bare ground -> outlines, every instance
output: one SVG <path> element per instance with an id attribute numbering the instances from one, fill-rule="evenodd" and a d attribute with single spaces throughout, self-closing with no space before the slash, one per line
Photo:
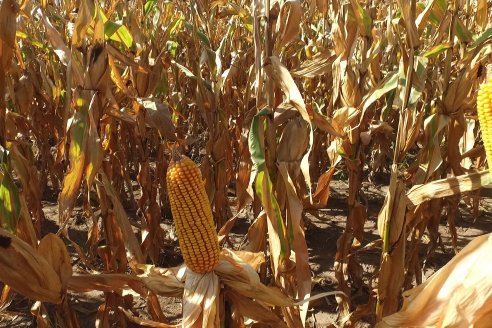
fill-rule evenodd
<path id="1" fill-rule="evenodd" d="M 336 281 L 333 269 L 336 250 L 336 241 L 343 232 L 347 213 L 347 205 L 346 200 L 348 187 L 344 181 L 333 181 L 332 186 L 333 192 L 326 209 L 305 212 L 306 226 L 306 239 L 308 244 L 313 281 L 313 294 L 336 289 Z M 456 222 L 459 248 L 463 247 L 475 237 L 492 231 L 491 217 L 492 201 L 488 198 L 483 198 L 480 206 L 481 214 L 475 222 L 463 203 L 460 207 L 460 215 Z M 362 191 L 368 207 L 368 219 L 365 225 L 364 245 L 380 238 L 377 229 L 377 215 L 383 202 L 388 187 L 365 183 Z M 380 257 L 380 247 L 372 250 L 359 252 L 357 256 L 364 269 L 364 287 L 353 292 L 352 299 L 355 305 L 366 303 L 369 298 L 370 290 L 375 287 Z M 0 313 L 0 327 L 37 327 L 30 311 L 33 302 L 17 295 L 9 306 Z M 104 302 L 104 293 L 94 292 L 70 295 L 70 300 L 75 310 L 81 327 L 94 327 L 98 306 Z M 333 296 L 313 302 L 310 306 L 308 320 L 308 327 L 327 327 L 337 319 L 337 302 Z M 426 264 L 424 274 L 428 277 L 449 261 L 454 255 L 449 231 L 444 217 L 439 230 L 442 240 L 442 247 L 438 247 Z M 56 232 L 58 228 L 58 218 L 56 198 L 48 193 L 43 203 L 45 213 L 47 220 L 43 225 L 43 233 Z M 80 245 L 84 245 L 87 239 L 88 223 L 81 215 L 80 210 L 76 211 L 69 228 L 69 236 Z M 181 300 L 172 298 L 160 298 L 162 310 L 171 324 L 179 322 L 181 310 Z M 163 248 L 159 266 L 166 267 L 177 265 L 182 261 L 176 241 Z M 238 220 L 231 234 L 231 239 L 235 245 L 241 242 L 252 219 L 251 214 L 246 214 Z M 134 307 L 142 317 L 148 317 L 143 299 L 134 298 Z M 356 327 L 370 327 L 375 319 L 371 317 L 365 317 Z M 67 244 L 76 271 L 79 263 L 73 247 Z M 172 222 L 165 220 L 162 224 L 163 228 L 168 230 L 172 229 Z M 137 222 L 136 214 L 129 211 L 130 218 Z M 423 242 L 421 251 L 425 254 L 428 245 Z"/>

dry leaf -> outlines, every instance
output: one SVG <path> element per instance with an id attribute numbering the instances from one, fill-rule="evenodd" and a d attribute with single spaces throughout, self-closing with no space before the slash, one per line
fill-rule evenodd
<path id="1" fill-rule="evenodd" d="M 292 70 L 291 74 L 296 77 L 313 78 L 319 76 L 325 76 L 331 74 L 333 61 L 335 60 L 335 56 L 328 53 L 321 52 L 316 54 L 313 58 L 305 61 L 297 68 Z"/>
<path id="2" fill-rule="evenodd" d="M 124 314 L 128 320 L 136 324 L 140 327 L 144 327 L 165 328 L 177 328 L 182 326 L 180 325 L 172 325 L 159 322 L 151 320 L 139 318 L 132 314 L 131 311 L 125 309 L 121 307 L 118 307 L 118 310 Z"/>
<path id="3" fill-rule="evenodd" d="M 183 327 L 189 327 L 214 328 L 219 326 L 219 316 L 218 307 L 220 286 L 218 277 L 214 272 L 210 272 L 203 274 L 196 273 L 188 269 L 185 283 L 183 297 Z"/>
<path id="4" fill-rule="evenodd" d="M 253 300 L 240 295 L 234 292 L 227 291 L 225 294 L 226 299 L 230 301 L 235 310 L 239 312 L 239 314 L 247 318 L 255 320 L 255 321 L 270 325 L 274 327 L 283 327 L 287 328 L 287 326 L 276 314 L 266 307 Z"/>
<path id="5" fill-rule="evenodd" d="M 406 211 L 405 196 L 405 187 L 403 182 L 398 179 L 397 174 L 397 167 L 393 164 L 389 189 L 382 208 L 378 216 L 378 231 L 383 240 L 383 252 L 381 256 L 381 261 L 379 275 L 379 281 L 377 293 L 378 301 L 376 309 L 377 321 L 383 316 L 394 313 L 398 309 L 402 287 L 404 280 L 404 268 L 406 236 L 406 226 L 405 215 Z"/>
<path id="6" fill-rule="evenodd" d="M 276 45 L 276 49 L 280 50 L 295 38 L 299 33 L 301 25 L 301 21 L 303 14 L 301 1 L 297 0 L 287 0 L 281 5 L 279 17 L 277 21 L 277 33 L 278 37 Z"/>
<path id="7" fill-rule="evenodd" d="M 144 297 L 146 294 L 143 282 L 138 277 L 127 274 L 107 274 L 95 273 L 96 274 L 73 275 L 68 281 L 68 289 L 75 292 L 81 293 L 96 290 L 107 292 L 120 291 L 126 289 L 131 288 Z"/>
<path id="8" fill-rule="evenodd" d="M 158 130 L 162 136 L 170 140 L 176 140 L 175 127 L 172 121 L 171 114 L 167 105 L 161 102 L 156 99 L 150 98 L 137 98 L 138 103 L 141 104 L 146 111 L 145 114 L 145 123 L 149 126 L 153 128 Z"/>
<path id="9" fill-rule="evenodd" d="M 302 219 L 303 205 L 297 194 L 291 177 L 289 174 L 286 163 L 280 162 L 279 165 L 279 172 L 280 172 L 285 185 L 287 196 L 287 200 L 289 212 L 289 219 L 293 233 L 294 240 L 295 260 L 296 283 L 295 284 L 297 294 L 296 296 L 299 300 L 303 300 L 309 298 L 311 293 L 311 272 L 309 264 L 309 254 L 306 242 Z M 300 314 L 302 323 L 305 324 L 309 303 L 307 302 L 300 306 Z"/>
<path id="10" fill-rule="evenodd" d="M 43 237 L 39 244 L 38 249 L 39 254 L 45 257 L 45 258 L 58 275 L 62 284 L 63 289 L 66 290 L 67 285 L 68 281 L 72 275 L 72 266 L 68 252 L 64 243 L 57 235 L 50 233 Z"/>
<path id="11" fill-rule="evenodd" d="M 385 318 L 375 326 L 378 328 L 409 327 L 454 327 L 458 328 L 473 327 L 486 327 L 490 325 L 490 314 L 492 310 L 492 267 L 490 263 L 492 259 L 492 234 L 487 234 L 474 239 L 446 265 L 435 273 L 424 283 L 404 293 L 404 303 L 402 308 L 399 312 Z"/>
<path id="12" fill-rule="evenodd" d="M 17 237 L 11 234 L 4 229 L 0 229 L 0 268 L 0 280 L 22 295 L 33 300 L 58 304 L 62 302 L 62 285 L 59 277 L 45 258 L 38 253 L 38 251 Z"/>
<path id="13" fill-rule="evenodd" d="M 94 15 L 95 7 L 94 0 L 81 0 L 79 3 L 77 15 L 77 20 L 76 20 L 72 37 L 72 47 L 76 48 L 81 46 L 91 22 L 92 22 Z"/>
<path id="14" fill-rule="evenodd" d="M 458 195 L 464 192 L 472 191 L 484 187 L 488 186 L 492 183 L 490 173 L 488 170 L 478 172 L 465 174 L 460 176 L 454 176 L 444 179 L 436 180 L 423 185 L 415 185 L 407 194 L 409 205 L 416 206 L 428 200 L 440 198 L 454 195 Z"/>
<path id="15" fill-rule="evenodd" d="M 130 260 L 134 260 L 138 263 L 145 263 L 144 257 L 142 251 L 130 224 L 127 214 L 124 209 L 117 195 L 106 174 L 102 173 L 102 181 L 109 198 L 113 204 L 113 209 L 119 226 L 123 235 L 123 240 L 130 256 Z"/>

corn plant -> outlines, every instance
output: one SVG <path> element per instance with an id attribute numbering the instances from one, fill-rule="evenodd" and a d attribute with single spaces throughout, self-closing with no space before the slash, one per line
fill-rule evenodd
<path id="1" fill-rule="evenodd" d="M 319 299 L 331 294 L 336 305 L 334 325 L 352 328 L 363 322 L 384 327 L 445 323 L 467 325 L 486 322 L 478 308 L 488 302 L 487 287 L 467 306 L 469 316 L 446 309 L 426 289 L 453 291 L 465 298 L 470 294 L 454 285 L 453 270 L 469 272 L 470 284 L 489 283 L 469 261 L 471 254 L 481 254 L 489 239 L 481 237 L 460 251 L 459 217 L 463 212 L 480 221 L 480 191 L 490 183 L 487 159 L 490 152 L 490 83 L 486 73 L 491 51 L 490 5 L 486 0 L 336 1 L 267 0 L 193 1 L 0 0 L 0 321 L 18 295 L 29 299 L 33 319 L 39 327 L 83 325 L 76 304 L 81 292 L 98 291 L 103 297 L 94 314 L 97 327 L 140 325 L 155 327 L 240 327 L 249 326 L 304 327 L 311 325 L 310 312 L 319 313 Z M 334 206 L 332 192 L 343 192 L 344 218 L 340 231 L 323 230 L 323 236 L 336 235 L 332 266 L 321 269 L 332 274 L 336 285 L 326 295 L 318 290 L 312 267 L 314 259 L 309 229 L 315 225 L 309 217 L 324 217 Z M 441 232 L 444 223 L 449 228 L 452 251 L 458 255 L 430 279 L 425 280 L 426 267 L 443 245 Z M 377 185 L 386 178 L 384 203 L 376 209 L 363 188 Z M 182 300 L 182 320 L 173 322 L 166 314 L 166 302 L 175 297 Z M 371 272 L 363 264 L 367 251 L 376 251 L 379 261 Z M 234 242 L 233 236 L 244 223 L 243 243 Z M 372 221 L 377 227 L 377 240 L 367 240 Z M 83 240 L 74 236 L 74 228 L 84 222 Z M 181 264 L 166 260 L 169 249 Z M 337 180 L 342 180 L 348 187 L 337 190 Z M 433 313 L 417 304 L 432 304 Z"/>

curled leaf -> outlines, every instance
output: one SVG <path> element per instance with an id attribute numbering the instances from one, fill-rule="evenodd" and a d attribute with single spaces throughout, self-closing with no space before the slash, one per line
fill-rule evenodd
<path id="1" fill-rule="evenodd" d="M 47 260 L 35 249 L 19 238 L 3 229 L 0 229 L 0 239 L 1 243 L 0 254 L 0 281 L 8 285 L 14 290 L 23 295 L 33 300 L 58 304 L 62 302 L 62 285 L 60 279 Z"/>
<path id="2" fill-rule="evenodd" d="M 404 303 L 401 311 L 383 318 L 381 322 L 376 325 L 377 328 L 416 327 L 490 327 L 490 314 L 492 310 L 492 267 L 490 263 L 492 259 L 492 233 L 475 238 L 457 255 L 447 264 L 422 284 L 404 293 Z"/>
<path id="3" fill-rule="evenodd" d="M 298 34 L 300 30 L 302 17 L 302 6 L 300 1 L 296 0 L 286 0 L 282 5 L 280 9 L 280 13 L 279 18 L 277 22 L 277 28 L 278 38 L 276 46 L 277 46 L 277 49 L 281 49 L 295 38 Z"/>

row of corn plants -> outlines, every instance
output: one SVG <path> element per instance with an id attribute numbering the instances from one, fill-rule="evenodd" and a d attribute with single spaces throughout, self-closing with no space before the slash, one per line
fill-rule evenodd
<path id="1" fill-rule="evenodd" d="M 400 313 L 403 292 L 423 284 L 424 265 L 441 241 L 439 227 L 444 217 L 451 232 L 453 251 L 459 252 L 456 224 L 463 204 L 474 219 L 480 219 L 480 189 L 490 181 L 483 142 L 489 142 L 488 88 L 477 97 L 478 86 L 484 81 L 491 50 L 490 10 L 486 0 L 334 1 L 267 0 L 191 1 L 0 0 L 0 280 L 2 284 L 0 310 L 8 308 L 17 293 L 34 301 L 31 311 L 39 327 L 81 326 L 73 303 L 79 293 L 95 290 L 104 292 L 104 302 L 97 307 L 97 327 L 128 326 L 130 322 L 150 327 L 173 327 L 161 304 L 165 297 L 182 297 L 182 325 L 187 327 L 306 326 L 311 300 L 324 296 L 313 292 L 305 213 L 329 208 L 332 182 L 337 174 L 348 179 L 347 218 L 336 242 L 333 272 L 336 280 L 337 326 L 352 327 L 363 319 L 386 328 L 419 324 L 419 311 L 406 304 Z M 388 192 L 376 220 L 380 239 L 370 242 L 364 240 L 366 222 L 370 220 L 362 184 L 383 175 L 389 176 Z M 161 261 L 163 249 L 173 241 L 161 221 L 172 217 L 184 263 L 178 267 Z M 229 236 L 243 213 L 252 214 L 244 244 L 233 249 Z M 361 261 L 362 252 L 375 249 L 381 253 L 375 279 L 368 280 Z M 57 198 L 57 232 L 47 235 L 45 207 L 50 194 Z M 88 227 L 87 240 L 82 244 L 69 235 L 79 213 Z M 147 316 L 139 316 L 136 297 L 145 301 Z M 370 290 L 363 304 L 355 300 L 358 290 Z M 419 298 L 423 304 L 432 294 Z M 476 241 L 474 250 L 484 249 Z"/>

